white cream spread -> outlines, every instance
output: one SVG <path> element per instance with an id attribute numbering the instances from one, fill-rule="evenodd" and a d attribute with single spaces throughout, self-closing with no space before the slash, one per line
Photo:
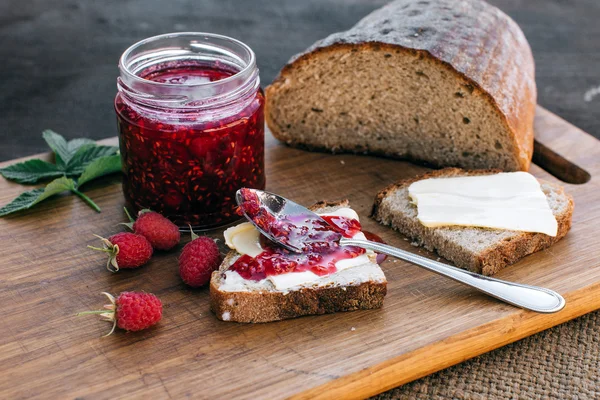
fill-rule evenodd
<path id="1" fill-rule="evenodd" d="M 428 227 L 453 226 L 472 226 L 530 232 L 538 232 L 553 236 L 557 234 L 558 224 L 537 179 L 527 172 L 513 172 L 490 175 L 426 179 L 412 183 L 408 189 L 411 200 L 417 205 L 418 219 L 422 224 Z"/>
<path id="2" fill-rule="evenodd" d="M 310 271 L 294 272 L 270 276 L 261 281 L 251 281 L 261 285 L 267 280 L 278 290 L 289 290 L 293 288 L 311 286 L 328 281 L 330 281 L 330 277 L 341 271 L 370 263 L 369 255 L 375 254 L 370 250 L 365 253 L 357 257 L 338 261 L 335 264 L 337 271 L 336 273 L 328 276 L 320 276 Z M 263 251 L 259 241 L 260 234 L 250 222 L 246 222 L 227 229 L 224 234 L 226 244 L 232 249 L 243 255 L 244 254 L 255 257 Z M 228 287 L 238 290 L 243 286 L 247 286 L 250 281 L 243 278 L 235 271 L 229 270 L 225 272 L 225 285 L 220 290 L 227 290 Z M 329 213 L 318 215 L 339 216 L 359 220 L 357 213 L 350 208 L 345 207 Z M 367 239 L 361 231 L 352 238 Z M 355 277 L 360 280 L 361 276 Z"/>
<path id="3" fill-rule="evenodd" d="M 382 269 L 369 262 L 343 271 L 338 271 L 333 274 L 321 277 L 317 276 L 313 281 L 307 281 L 299 278 L 294 285 L 283 287 L 278 287 L 269 279 L 265 279 L 258 281 L 243 279 L 236 271 L 230 270 L 225 271 L 225 276 L 223 284 L 218 288 L 222 291 L 231 292 L 260 291 L 261 290 L 271 290 L 286 293 L 303 288 L 334 287 L 345 287 L 355 285 L 359 285 L 365 282 L 386 282 Z M 290 276 L 302 274 L 304 272 L 293 272 L 276 276 Z"/>

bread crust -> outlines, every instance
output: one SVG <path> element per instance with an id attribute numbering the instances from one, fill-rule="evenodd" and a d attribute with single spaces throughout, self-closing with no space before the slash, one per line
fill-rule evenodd
<path id="1" fill-rule="evenodd" d="M 218 319 L 246 323 L 260 323 L 269 322 L 309 315 L 317 315 L 345 311 L 380 308 L 387 291 L 387 283 L 366 282 L 356 286 L 336 287 L 327 287 L 315 289 L 302 289 L 286 293 L 278 292 L 230 292 L 220 291 L 218 287 L 218 276 L 219 272 L 215 271 L 212 276 L 210 290 L 210 301 L 211 309 Z"/>
<path id="2" fill-rule="evenodd" d="M 409 0 L 397 0 L 365 17 L 348 31 L 334 34 L 314 44 L 304 52 L 293 57 L 266 91 L 266 122 L 275 137 L 293 146 L 302 145 L 297 140 L 283 131 L 273 119 L 271 109 L 278 90 L 295 71 L 320 56 L 327 57 L 328 52 L 376 51 L 381 50 L 406 52 L 428 58 L 467 82 L 480 91 L 500 117 L 515 144 L 516 169 L 528 170 L 533 152 L 533 124 L 537 95 L 534 76 L 534 62 L 530 47 L 518 25 L 498 9 L 482 1 L 476 0 L 443 0 L 416 2 Z M 340 146 L 341 151 L 362 152 Z"/>
<path id="3" fill-rule="evenodd" d="M 486 275 L 492 275 L 504 268 L 515 263 L 526 256 L 549 247 L 564 237 L 571 227 L 574 204 L 573 198 L 560 186 L 547 182 L 542 183 L 552 186 L 555 190 L 568 199 L 568 204 L 565 210 L 559 215 L 555 215 L 558 225 L 557 235 L 553 237 L 540 233 L 520 232 L 509 241 L 502 241 L 480 253 L 450 254 L 434 244 L 433 234 L 437 228 L 426 227 L 417 222 L 415 226 L 409 231 L 398 226 L 391 227 L 410 237 L 431 251 L 437 251 L 439 255 L 452 261 L 458 267 Z M 440 170 L 429 172 L 413 178 L 400 181 L 386 187 L 376 195 L 371 215 L 378 222 L 383 223 L 380 208 L 383 201 L 387 196 L 399 189 L 404 188 L 417 181 L 430 178 L 461 176 L 469 176 L 488 175 L 501 172 L 500 170 L 473 170 L 467 171 L 457 168 L 448 168 Z"/>
<path id="4" fill-rule="evenodd" d="M 306 288 L 288 292 L 258 291 L 231 292 L 223 291 L 219 289 L 223 274 L 233 262 L 234 258 L 239 255 L 236 251 L 230 251 L 223 261 L 218 271 L 212 273 L 210 285 L 210 309 L 221 320 L 248 323 L 263 323 L 309 315 L 317 315 L 337 312 L 380 308 L 387 292 L 387 282 L 365 282 L 359 285 L 347 286 L 336 286 L 313 288 Z M 321 201 L 308 208 L 313 211 L 348 206 L 349 201 L 345 199 L 337 201 Z"/>

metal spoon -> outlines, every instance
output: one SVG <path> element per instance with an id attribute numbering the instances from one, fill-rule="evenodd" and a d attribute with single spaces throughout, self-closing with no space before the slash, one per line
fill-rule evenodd
<path id="1" fill-rule="evenodd" d="M 565 305 L 565 300 L 561 295 L 549 289 L 505 281 L 485 276 L 453 267 L 391 246 L 366 240 L 346 238 L 339 234 L 335 236 L 329 236 L 328 239 L 332 238 L 339 241 L 339 246 L 355 246 L 368 249 L 404 260 L 474 288 L 491 296 L 512 305 L 541 313 L 552 313 L 560 311 Z M 308 218 L 317 222 L 327 224 L 321 217 L 301 205 L 275 194 L 255 189 L 240 189 L 236 194 L 236 200 L 248 220 L 266 237 L 293 252 L 303 252 L 298 243 L 290 242 L 283 243 L 280 237 L 275 236 L 269 228 L 269 226 L 257 224 L 254 219 L 255 215 L 248 215 L 244 206 L 245 199 L 241 192 L 255 194 L 262 213 L 269 214 L 278 220 L 295 220 Z"/>

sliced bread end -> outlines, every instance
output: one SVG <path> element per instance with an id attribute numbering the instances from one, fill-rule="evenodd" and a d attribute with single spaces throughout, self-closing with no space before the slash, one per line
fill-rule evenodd
<path id="1" fill-rule="evenodd" d="M 387 225 L 412 239 L 418 244 L 452 262 L 458 267 L 486 275 L 492 275 L 528 255 L 549 247 L 565 236 L 570 228 L 574 205 L 572 197 L 565 192 L 561 186 L 540 180 L 542 191 L 546 194 L 549 204 L 558 223 L 558 232 L 556 238 L 544 234 L 472 227 L 444 227 L 432 228 L 423 226 L 417 219 L 417 208 L 411 201 L 408 194 L 410 183 L 429 178 L 482 175 L 492 174 L 502 172 L 498 170 L 464 170 L 456 168 L 447 168 L 431 172 L 415 178 L 398 182 L 387 187 L 377 194 L 373 208 L 372 217 L 383 225 Z"/>

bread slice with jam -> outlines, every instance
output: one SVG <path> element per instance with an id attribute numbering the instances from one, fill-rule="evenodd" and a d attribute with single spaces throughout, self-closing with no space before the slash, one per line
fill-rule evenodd
<path id="1" fill-rule="evenodd" d="M 210 284 L 210 299 L 211 309 L 220 320 L 248 323 L 262 323 L 304 316 L 356 310 L 376 309 L 381 307 L 387 290 L 387 282 L 382 270 L 376 262 L 376 255 L 371 252 L 366 253 L 367 257 L 364 263 L 323 276 L 314 281 L 278 290 L 269 279 L 255 280 L 245 279 L 229 268 L 243 255 L 232 249 L 223 261 L 218 271 L 213 272 Z M 324 215 L 349 207 L 348 200 L 334 202 L 320 202 L 309 208 L 314 212 Z"/>
<path id="2" fill-rule="evenodd" d="M 474 227 L 455 226 L 427 227 L 420 223 L 417 217 L 417 207 L 410 198 L 408 188 L 414 182 L 430 178 L 443 178 L 488 175 L 499 173 L 499 170 L 464 170 L 456 168 L 446 168 L 392 184 L 378 193 L 373 206 L 372 217 L 383 225 L 387 225 L 412 239 L 418 244 L 452 262 L 458 267 L 485 275 L 492 275 L 528 255 L 549 247 L 564 237 L 570 228 L 574 206 L 573 199 L 559 185 L 540 180 L 541 189 L 546 196 L 551 210 L 558 223 L 557 235 L 553 237 L 546 234 Z"/>

